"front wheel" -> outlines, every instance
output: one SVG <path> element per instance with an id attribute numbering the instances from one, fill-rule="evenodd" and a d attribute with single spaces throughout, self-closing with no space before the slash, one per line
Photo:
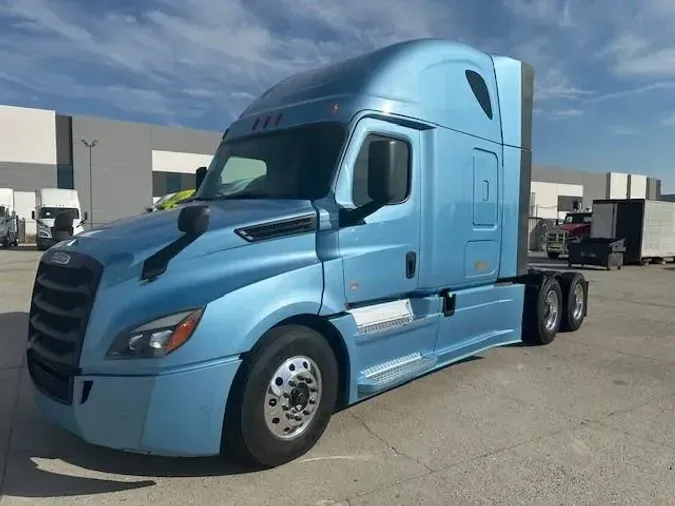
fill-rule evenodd
<path id="1" fill-rule="evenodd" d="M 272 329 L 253 350 L 242 365 L 229 399 L 223 430 L 224 453 L 233 452 L 243 460 L 257 467 L 275 467 L 300 457 L 311 449 L 325 431 L 336 404 L 338 389 L 338 365 L 332 349 L 323 336 L 308 328 L 296 324 Z"/>
<path id="2" fill-rule="evenodd" d="M 547 254 L 548 258 L 554 260 L 559 258 L 560 257 L 560 253 L 558 252 L 547 252 Z"/>

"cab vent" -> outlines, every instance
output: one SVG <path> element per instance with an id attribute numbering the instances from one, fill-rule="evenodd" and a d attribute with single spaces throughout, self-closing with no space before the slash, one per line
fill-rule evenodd
<path id="1" fill-rule="evenodd" d="M 248 242 L 256 242 L 312 232 L 316 230 L 317 224 L 316 214 L 312 214 L 295 218 L 265 223 L 236 229 L 234 232 Z"/>

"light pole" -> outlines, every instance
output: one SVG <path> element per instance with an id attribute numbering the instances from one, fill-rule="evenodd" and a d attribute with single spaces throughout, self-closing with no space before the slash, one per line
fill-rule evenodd
<path id="1" fill-rule="evenodd" d="M 89 152 L 89 182 L 90 204 L 90 213 L 89 217 L 90 229 L 94 222 L 93 217 L 93 195 L 92 172 L 92 152 L 93 148 L 97 145 L 98 141 L 94 140 L 91 142 L 86 141 L 85 139 L 81 139 L 82 144 L 88 148 Z"/>

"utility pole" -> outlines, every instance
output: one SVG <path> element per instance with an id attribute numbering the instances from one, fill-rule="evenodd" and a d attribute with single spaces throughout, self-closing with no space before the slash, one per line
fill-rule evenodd
<path id="1" fill-rule="evenodd" d="M 92 154 L 93 148 L 97 145 L 98 141 L 94 140 L 91 142 L 86 141 L 85 139 L 81 139 L 82 144 L 88 148 L 89 152 L 89 182 L 90 204 L 90 209 L 89 218 L 90 228 L 94 224 L 93 215 L 93 194 L 92 173 L 93 175 L 92 166 Z"/>

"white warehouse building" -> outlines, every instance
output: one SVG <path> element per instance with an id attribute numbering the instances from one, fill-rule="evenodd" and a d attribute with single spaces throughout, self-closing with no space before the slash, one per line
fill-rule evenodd
<path id="1" fill-rule="evenodd" d="M 159 196 L 194 187 L 196 167 L 208 165 L 222 136 L 222 132 L 192 130 L 98 118 L 66 115 L 50 110 L 0 105 L 0 188 L 15 189 L 15 208 L 20 217 L 26 219 L 26 233 L 35 233 L 35 224 L 30 217 L 35 204 L 34 191 L 40 188 L 65 188 L 78 190 L 83 211 L 87 211 L 96 225 L 141 212 Z M 638 174 L 588 172 L 534 165 L 532 175 L 530 216 L 551 219 L 562 217 L 580 200 L 582 207 L 589 207 L 594 199 L 634 197 L 660 199 L 660 181 Z M 82 141 L 97 143 L 91 150 Z"/>
<path id="2" fill-rule="evenodd" d="M 613 172 L 605 173 L 564 169 L 545 166 L 534 165 L 532 176 L 530 206 L 530 216 L 534 218 L 555 219 L 562 218 L 577 205 L 579 209 L 590 208 L 594 199 L 645 198 L 656 200 L 661 199 L 661 181 L 644 175 Z"/>

